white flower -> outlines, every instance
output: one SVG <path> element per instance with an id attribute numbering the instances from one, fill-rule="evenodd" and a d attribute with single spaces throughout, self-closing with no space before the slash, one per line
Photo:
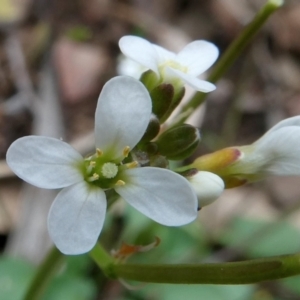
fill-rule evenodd
<path id="1" fill-rule="evenodd" d="M 280 122 L 269 130 L 259 139 L 251 145 L 239 146 L 222 149 L 213 153 L 205 155 L 196 159 L 190 166 L 190 167 L 215 173 L 223 179 L 227 188 L 236 187 L 243 184 L 260 180 L 272 175 L 283 176 L 289 176 L 293 175 L 300 176 L 300 116 L 289 118 Z"/>
<path id="2" fill-rule="evenodd" d="M 113 188 L 121 197 L 138 210 L 155 221 L 168 226 L 179 226 L 193 221 L 197 215 L 197 197 L 185 178 L 169 170 L 151 167 L 137 168 L 135 162 L 127 164 L 122 164 L 123 160 L 141 139 L 147 127 L 151 112 L 151 101 L 148 92 L 140 82 L 130 77 L 120 76 L 108 81 L 100 94 L 95 119 L 95 134 L 96 154 L 85 159 L 67 143 L 53 138 L 37 136 L 29 136 L 18 139 L 10 147 L 7 153 L 7 162 L 14 172 L 22 179 L 38 187 L 52 189 L 63 188 L 59 193 L 53 203 L 48 216 L 48 227 L 51 237 L 60 251 L 66 254 L 79 254 L 87 252 L 95 245 L 104 223 L 107 203 L 105 189 Z"/>
<path id="3" fill-rule="evenodd" d="M 187 177 L 187 178 L 194 189 L 198 198 L 199 204 L 199 208 L 206 206 L 212 203 L 219 198 L 222 193 L 224 189 L 224 183 L 222 179 L 218 176 L 210 172 L 204 171 L 200 171 L 195 174 L 191 176 Z"/>
<path id="4" fill-rule="evenodd" d="M 207 70 L 216 61 L 219 52 L 215 45 L 206 41 L 200 40 L 192 42 L 186 46 L 177 54 L 169 51 L 157 45 L 151 43 L 144 39 L 134 36 L 123 36 L 119 42 L 119 46 L 123 54 L 134 60 L 144 66 L 156 73 L 157 76 L 165 81 L 171 80 L 175 78 L 184 82 L 198 91 L 206 92 L 210 92 L 215 89 L 215 85 L 197 78 L 201 74 Z"/>
<path id="5" fill-rule="evenodd" d="M 291 175 L 300 175 L 300 116 L 289 118 L 280 122 L 264 134 L 261 138 L 251 145 L 239 147 L 237 147 L 241 152 L 241 156 L 235 166 L 241 170 L 243 174 L 254 174 L 253 178 L 254 180 L 263 178 L 270 175 L 290 176 Z"/>

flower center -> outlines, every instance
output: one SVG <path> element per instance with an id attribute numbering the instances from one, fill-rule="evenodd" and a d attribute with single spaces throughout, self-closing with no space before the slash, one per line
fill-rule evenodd
<path id="1" fill-rule="evenodd" d="M 178 70 L 184 73 L 187 73 L 188 69 L 188 68 L 175 61 L 171 60 L 169 60 L 165 62 L 159 66 L 159 69 L 160 73 L 166 75 L 164 74 L 165 72 L 165 68 L 168 67 Z"/>
<path id="2" fill-rule="evenodd" d="M 82 169 L 85 181 L 90 184 L 95 185 L 103 189 L 108 189 L 126 184 L 126 175 L 123 171 L 129 168 L 133 168 L 138 165 L 135 161 L 125 164 L 122 163 L 122 160 L 128 156 L 130 149 L 129 147 L 125 147 L 122 154 L 122 158 L 116 160 L 111 158 L 108 152 L 104 154 L 100 149 L 97 149 L 95 154 L 85 159 L 84 164 Z"/>
<path id="3" fill-rule="evenodd" d="M 104 165 L 102 167 L 101 172 L 104 177 L 109 179 L 113 178 L 117 175 L 118 171 L 118 168 L 116 164 L 108 162 L 109 163 L 104 163 Z"/>

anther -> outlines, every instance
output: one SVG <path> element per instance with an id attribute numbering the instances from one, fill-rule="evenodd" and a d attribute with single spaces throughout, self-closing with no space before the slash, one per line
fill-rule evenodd
<path id="1" fill-rule="evenodd" d="M 126 146 L 123 150 L 123 155 L 125 159 L 128 155 L 130 151 L 130 147 L 128 146 Z"/>
<path id="2" fill-rule="evenodd" d="M 118 180 L 115 184 L 115 186 L 124 186 L 125 184 L 126 183 L 122 180 Z"/>
<path id="3" fill-rule="evenodd" d="M 92 176 L 87 179 L 90 183 L 91 182 L 95 181 L 99 179 L 99 175 L 96 173 L 95 172 Z"/>
<path id="4" fill-rule="evenodd" d="M 103 151 L 101 149 L 97 148 L 96 150 L 96 154 L 98 158 L 99 157 L 103 155 Z"/>
<path id="5" fill-rule="evenodd" d="M 89 175 L 92 171 L 96 164 L 96 162 L 94 161 L 90 161 L 89 166 L 87 168 L 87 172 Z"/>
<path id="6" fill-rule="evenodd" d="M 129 169 L 136 168 L 138 166 L 138 162 L 136 161 L 132 161 L 134 162 L 131 162 L 124 165 Z"/>

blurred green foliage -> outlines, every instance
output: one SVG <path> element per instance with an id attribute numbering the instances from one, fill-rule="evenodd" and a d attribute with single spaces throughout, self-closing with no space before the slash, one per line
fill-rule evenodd
<path id="1" fill-rule="evenodd" d="M 80 256 L 68 257 L 65 265 L 56 278 L 51 283 L 46 291 L 44 297 L 40 300 L 90 300 L 94 299 L 97 291 L 95 282 L 90 278 L 85 275 L 90 267 L 91 261 L 87 255 Z M 22 260 L 3 256 L 0 259 L 0 300 L 22 300 L 26 290 L 35 272 L 35 267 L 27 262 Z"/>
<path id="2" fill-rule="evenodd" d="M 214 240 L 209 237 L 199 221 L 179 228 L 165 227 L 153 222 L 126 204 L 124 214 L 124 223 L 118 237 L 114 236 L 114 244 L 113 248 L 117 249 L 123 241 L 129 244 L 146 245 L 153 242 L 156 236 L 161 239 L 161 243 L 154 249 L 145 253 L 138 253 L 129 258 L 129 262 L 144 263 L 197 263 L 204 262 L 209 258 L 213 258 L 216 250 L 216 244 L 223 249 L 228 247 L 241 250 L 246 259 L 298 252 L 300 248 L 299 231 L 289 223 L 281 221 L 275 222 L 270 222 L 241 217 L 233 219 Z M 115 300 L 180 300 L 184 299 L 245 300 L 255 299 L 264 300 L 285 300 L 292 295 L 296 299 L 300 298 L 300 290 L 299 285 L 300 275 L 273 283 L 277 288 L 287 293 L 287 298 L 281 296 L 277 298 L 276 292 L 268 290 L 264 284 L 235 286 L 227 285 L 186 285 L 152 284 L 143 285 L 133 282 L 127 282 L 128 286 L 141 287 L 133 291 L 123 288 Z M 102 294 L 106 279 L 97 271 L 88 255 L 80 255 L 78 256 L 68 256 L 65 263 L 46 291 L 44 297 L 40 300 L 94 300 Z M 3 256 L 0 259 L 0 300 L 21 300 L 28 285 L 35 271 L 35 267 L 24 261 Z M 116 216 L 109 213 L 103 235 L 109 236 Z M 239 246 L 244 244 L 245 248 Z"/>

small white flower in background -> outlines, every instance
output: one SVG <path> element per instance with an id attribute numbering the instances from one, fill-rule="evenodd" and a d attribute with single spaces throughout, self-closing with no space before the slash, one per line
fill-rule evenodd
<path id="1" fill-rule="evenodd" d="M 127 156 L 130 150 L 139 142 L 147 127 L 151 112 L 151 99 L 145 87 L 138 81 L 129 77 L 121 76 L 113 79 L 106 83 L 99 97 L 95 118 L 95 134 L 96 154 L 85 159 L 74 149 L 66 143 L 58 139 L 38 136 L 29 136 L 18 139 L 10 147 L 7 153 L 7 163 L 20 178 L 40 188 L 54 189 L 63 188 L 59 193 L 53 203 L 48 216 L 48 228 L 51 237 L 60 251 L 66 254 L 79 254 L 87 252 L 95 245 L 104 223 L 107 203 L 105 190 L 113 187 L 119 195 L 139 211 L 159 223 L 170 226 L 179 226 L 192 222 L 197 216 L 197 197 L 186 179 L 170 170 L 151 167 L 137 168 L 135 162 L 127 164 L 122 164 L 123 159 Z"/>
<path id="2" fill-rule="evenodd" d="M 156 73 L 156 75 L 164 81 L 178 79 L 197 90 L 197 91 L 210 92 L 215 89 L 215 85 L 203 80 L 201 80 L 197 77 L 211 67 L 218 57 L 219 51 L 215 45 L 206 41 L 200 40 L 192 42 L 186 46 L 177 54 L 167 50 L 157 45 L 153 44 L 142 38 L 134 36 L 123 36 L 119 42 L 119 46 L 123 54 Z"/>
<path id="3" fill-rule="evenodd" d="M 195 174 L 191 176 L 187 177 L 187 178 L 195 191 L 198 198 L 199 204 L 199 208 L 206 206 L 212 203 L 219 198 L 222 193 L 224 189 L 224 183 L 222 179 L 218 176 L 210 172 L 204 171 L 200 171 Z"/>

